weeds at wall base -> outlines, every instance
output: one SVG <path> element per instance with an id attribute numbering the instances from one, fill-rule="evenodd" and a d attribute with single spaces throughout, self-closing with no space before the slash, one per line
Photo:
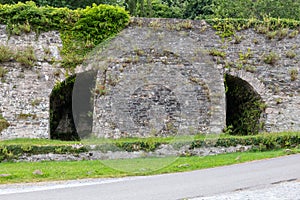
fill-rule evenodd
<path id="1" fill-rule="evenodd" d="M 63 142 L 66 144 L 62 144 L 59 141 L 39 140 L 40 145 L 36 144 L 28 139 L 24 142 L 14 142 L 20 140 L 0 141 L 0 161 L 16 159 L 23 154 L 31 155 L 52 153 L 61 154 L 77 154 L 91 150 L 91 145 L 93 146 L 93 150 L 104 152 L 113 151 L 111 152 L 120 151 L 132 152 L 141 151 L 149 152 L 157 150 L 162 144 L 170 144 L 177 149 L 182 147 L 188 145 L 190 149 L 206 147 L 228 147 L 242 145 L 246 146 L 251 144 L 252 148 L 251 151 L 266 151 L 280 149 L 300 148 L 300 132 L 286 133 L 268 133 L 246 136 L 241 136 L 221 135 L 217 140 L 213 138 L 209 139 L 202 136 L 200 137 L 197 136 L 194 140 L 190 138 L 182 138 L 174 143 L 172 138 L 127 138 L 129 139 L 124 138 L 119 140 L 104 140 L 97 144 L 97 139 L 95 139 L 94 144 L 92 140 L 85 144 L 84 140 L 80 142 Z"/>

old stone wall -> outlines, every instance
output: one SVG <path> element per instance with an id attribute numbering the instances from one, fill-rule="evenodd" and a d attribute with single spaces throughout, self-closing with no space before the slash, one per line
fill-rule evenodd
<path id="1" fill-rule="evenodd" d="M 99 69 L 98 78 L 98 87 L 105 87 L 105 94 L 98 94 L 95 99 L 94 120 L 93 132 L 100 136 L 110 137 L 131 136 L 150 136 L 171 134 L 189 134 L 199 132 L 209 133 L 213 132 L 217 133 L 221 132 L 225 125 L 225 92 L 222 75 L 202 49 L 197 46 L 194 39 L 189 36 L 188 31 L 177 31 L 136 25 L 129 27 L 102 49 L 96 50 L 92 56 L 96 62 L 87 62 L 85 70 L 93 68 Z M 174 99 L 170 106 L 167 98 L 156 94 L 164 92 L 166 89 Z M 169 107 L 177 107 L 174 112 L 168 111 Z M 197 27 L 201 29 L 202 24 L 198 23 Z M 203 34 L 203 39 L 209 39 Z M 210 79 L 211 75 L 215 79 Z"/>
<path id="2" fill-rule="evenodd" d="M 98 94 L 95 101 L 94 120 L 93 132 L 100 136 L 112 137 L 146 135 L 160 135 L 168 126 L 168 119 L 179 118 L 170 125 L 175 126 L 176 133 L 189 133 L 202 132 L 206 133 L 221 132 L 226 125 L 226 100 L 224 86 L 224 74 L 228 74 L 246 81 L 254 92 L 260 96 L 263 102 L 262 111 L 260 119 L 261 126 L 260 131 L 275 132 L 300 129 L 300 110 L 299 87 L 300 81 L 298 77 L 299 69 L 299 35 L 294 35 L 294 30 L 288 30 L 285 37 L 279 37 L 270 38 L 265 34 L 260 34 L 251 29 L 240 31 L 230 38 L 224 39 L 220 38 L 210 26 L 203 21 L 194 21 L 154 19 L 134 19 L 130 26 L 121 33 L 103 49 L 95 54 L 101 62 L 107 57 L 110 63 L 100 62 L 92 67 L 99 69 L 98 80 L 98 86 L 105 88 L 105 94 Z M 160 87 L 161 93 L 166 87 L 172 95 L 178 105 L 176 117 L 172 117 L 166 110 L 169 106 L 153 102 L 151 94 L 155 96 L 155 89 Z M 189 71 L 193 76 L 185 76 L 182 68 Z M 296 55 L 289 57 L 289 52 Z M 88 63 L 87 68 L 92 68 Z M 196 90 L 197 86 L 201 94 Z M 158 103 L 162 99 L 156 99 Z M 222 56 L 217 54 L 222 52 Z M 111 79 L 107 80 L 108 75 Z"/>
<path id="3" fill-rule="evenodd" d="M 288 35 L 282 39 L 277 37 L 270 39 L 265 35 L 256 33 L 253 29 L 237 32 L 237 35 L 243 38 L 239 44 L 235 44 L 235 41 L 228 41 L 224 43 L 226 54 L 226 60 L 235 64 L 236 66 L 228 69 L 222 68 L 223 73 L 229 73 L 241 78 L 251 84 L 263 99 L 266 105 L 265 116 L 266 117 L 264 130 L 270 132 L 274 132 L 292 130 L 300 130 L 300 122 L 299 118 L 300 114 L 300 76 L 298 75 L 300 71 L 300 42 L 300 35 L 293 37 L 291 35 L 293 31 L 290 29 Z M 272 55 L 276 57 L 274 63 L 267 64 L 265 59 L 272 57 Z M 247 54 L 248 51 L 252 55 L 246 60 L 241 58 L 240 54 Z M 242 63 L 242 67 L 238 66 Z M 226 65 L 225 62 L 222 66 Z"/>
<path id="4" fill-rule="evenodd" d="M 300 131 L 300 79 L 299 75 L 300 47 L 300 34 L 294 34 L 293 30 L 288 30 L 285 37 L 277 36 L 271 38 L 264 34 L 260 34 L 251 29 L 239 31 L 230 38 L 223 39 L 218 36 L 212 27 L 204 21 L 193 21 L 169 19 L 144 19 L 134 18 L 128 27 L 111 40 L 93 50 L 84 63 L 76 68 L 76 73 L 82 73 L 92 70 L 97 70 L 96 85 L 92 93 L 94 105 L 93 113 L 89 113 L 93 118 L 92 133 L 99 137 L 160 136 L 183 134 L 193 134 L 197 132 L 210 133 L 220 133 L 226 126 L 226 90 L 224 84 L 224 75 L 228 74 L 243 80 L 249 84 L 249 88 L 260 96 L 264 104 L 260 119 L 262 124 L 261 131 L 275 132 L 284 131 Z M 6 44 L 12 48 L 20 48 L 27 45 L 34 47 L 37 60 L 32 68 L 26 68 L 14 60 L 1 64 L 8 71 L 1 83 L 0 91 L 1 101 L 0 107 L 2 115 L 10 123 L 9 127 L 1 132 L 0 138 L 31 137 L 49 137 L 49 97 L 56 82 L 65 80 L 64 71 L 52 60 L 60 60 L 59 49 L 62 45 L 58 32 L 43 33 L 37 37 L 34 33 L 20 36 L 12 36 L 8 38 L 3 25 L 0 31 L 1 44 Z"/>
<path id="5" fill-rule="evenodd" d="M 34 50 L 35 58 L 33 66 L 25 66 L 22 61 L 18 61 L 14 58 L 12 58 L 7 61 L 1 63 L 1 70 L 4 71 L 0 83 L 0 114 L 6 119 L 10 125 L 7 129 L 3 130 L 0 134 L 0 139 L 24 137 L 37 138 L 49 138 L 49 96 L 56 82 L 64 80 L 64 71 L 57 66 L 56 67 L 55 61 L 61 60 L 59 50 L 63 46 L 58 32 L 54 31 L 41 34 L 37 36 L 35 33 L 25 34 L 18 36 L 9 36 L 6 31 L 6 26 L 1 25 L 0 28 L 0 43 L 2 50 L 0 53 L 2 57 L 5 52 L 5 50 L 10 49 L 15 53 L 23 52 L 29 48 Z M 27 55 L 23 55 L 25 60 Z"/>

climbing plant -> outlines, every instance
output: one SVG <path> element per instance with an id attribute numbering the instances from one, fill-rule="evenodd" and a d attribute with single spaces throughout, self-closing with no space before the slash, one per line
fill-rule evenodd
<path id="1" fill-rule="evenodd" d="M 85 56 L 94 46 L 99 44 L 103 41 L 113 36 L 125 27 L 129 21 L 129 14 L 122 8 L 109 5 L 98 5 L 94 4 L 83 9 L 72 10 L 67 8 L 56 8 L 48 6 L 43 7 L 38 7 L 35 2 L 31 1 L 24 3 L 19 2 L 19 3 L 11 5 L 0 5 L 0 24 L 7 24 L 7 30 L 9 34 L 20 34 L 23 32 L 34 31 L 38 34 L 43 31 L 56 30 L 60 31 L 61 37 L 63 42 L 63 46 L 61 53 L 63 58 L 62 65 L 65 67 L 70 68 L 74 67 L 83 62 Z"/>

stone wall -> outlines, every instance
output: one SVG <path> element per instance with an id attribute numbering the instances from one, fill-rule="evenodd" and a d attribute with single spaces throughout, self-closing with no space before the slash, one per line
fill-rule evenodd
<path id="1" fill-rule="evenodd" d="M 37 36 L 35 33 L 25 34 L 18 36 L 9 36 L 6 32 L 6 26 L 1 25 L 0 28 L 0 45 L 4 48 L 9 48 L 13 50 L 13 52 L 21 52 L 28 48 L 33 48 L 35 53 L 36 59 L 33 67 L 25 66 L 13 59 L 1 63 L 1 67 L 5 72 L 0 83 L 0 112 L 10 125 L 7 129 L 3 130 L 0 134 L 0 139 L 24 137 L 37 138 L 49 138 L 49 96 L 56 81 L 62 81 L 64 78 L 64 70 L 59 68 L 54 62 L 60 60 L 59 50 L 62 46 L 62 44 L 59 33 L 55 31 L 43 33 Z"/>
<path id="2" fill-rule="evenodd" d="M 225 90 L 222 75 L 206 53 L 197 45 L 197 41 L 189 36 L 189 30 L 181 31 L 169 30 L 165 28 L 147 27 L 147 20 L 144 25 L 132 25 L 122 32 L 105 47 L 93 52 L 90 60 L 78 71 L 93 69 L 98 69 L 98 87 L 105 87 L 105 94 L 96 94 L 95 103 L 93 133 L 100 137 L 145 136 L 184 134 L 194 134 L 198 132 L 209 133 L 220 133 L 225 126 Z M 169 97 L 158 97 L 157 94 L 169 90 Z M 167 109 L 178 106 L 172 115 Z M 173 98 L 173 104 L 169 105 L 167 98 Z M 204 34 L 200 36 L 205 40 L 211 40 Z M 197 23 L 199 29 L 207 24 Z M 217 35 L 212 35 L 214 39 L 218 39 Z"/>
<path id="3" fill-rule="evenodd" d="M 261 131 L 275 132 L 284 131 L 300 131 L 300 79 L 299 75 L 300 47 L 300 36 L 291 34 L 293 30 L 289 30 L 286 37 L 280 37 L 269 38 L 264 34 L 257 33 L 252 29 L 243 30 L 238 32 L 232 38 L 222 39 L 205 21 L 192 21 L 169 19 L 146 19 L 134 18 L 130 25 L 113 39 L 94 49 L 87 58 L 84 64 L 76 68 L 76 73 L 81 73 L 92 70 L 98 70 L 96 84 L 92 94 L 94 103 L 92 132 L 100 137 L 149 136 L 160 136 L 180 134 L 193 134 L 197 132 L 210 133 L 220 133 L 226 126 L 226 99 L 224 83 L 224 74 L 228 74 L 246 81 L 261 98 L 266 106 L 261 115 L 262 126 Z M 1 44 L 7 44 L 14 49 L 29 45 L 33 47 L 38 59 L 34 67 L 30 68 L 25 68 L 15 61 L 6 62 L 1 64 L 8 72 L 1 83 L 0 92 L 1 97 L 0 108 L 3 116 L 10 124 L 9 128 L 1 132 L 0 138 L 31 137 L 49 137 L 49 97 L 55 82 L 64 80 L 64 70 L 49 60 L 49 56 L 59 61 L 59 49 L 62 44 L 57 32 L 42 33 L 37 39 L 34 33 L 25 35 L 8 37 L 5 31 L 5 27 L 1 26 L 0 34 Z M 51 53 L 46 53 L 45 48 L 49 48 Z M 273 56 L 274 60 L 268 62 Z"/>

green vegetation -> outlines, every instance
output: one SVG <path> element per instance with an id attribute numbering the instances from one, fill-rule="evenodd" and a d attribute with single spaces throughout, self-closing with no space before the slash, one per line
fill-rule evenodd
<path id="1" fill-rule="evenodd" d="M 0 45 L 0 62 L 4 62 L 8 61 L 12 58 L 14 54 L 12 50 L 7 46 L 3 45 Z"/>
<path id="2" fill-rule="evenodd" d="M 287 132 L 285 133 L 268 133 L 251 136 L 232 136 L 221 134 L 218 139 L 218 135 L 198 135 L 193 138 L 189 136 L 181 136 L 177 138 L 172 137 L 166 138 L 126 138 L 115 140 L 99 139 L 93 138 L 79 142 L 77 141 L 65 141 L 42 139 L 19 139 L 0 141 L 0 160 L 9 160 L 25 153 L 27 155 L 49 153 L 63 154 L 70 153 L 75 155 L 82 152 L 87 152 L 91 145 L 96 145 L 92 149 L 104 151 L 114 151 L 118 150 L 135 151 L 140 150 L 149 151 L 153 150 L 161 144 L 172 144 L 175 148 L 179 148 L 184 145 L 189 144 L 191 149 L 200 147 L 211 146 L 222 146 L 226 147 L 239 145 L 254 145 L 255 147 L 249 152 L 225 154 L 204 157 L 184 155 L 181 157 L 172 157 L 158 158 L 154 157 L 131 159 L 108 160 L 94 161 L 84 161 L 42 162 L 37 162 L 33 163 L 29 162 L 1 162 L 0 174 L 4 174 L 4 176 L 0 176 L 0 184 L 8 183 L 29 182 L 35 182 L 55 180 L 63 180 L 87 178 L 121 177 L 125 176 L 142 175 L 149 175 L 167 173 L 180 172 L 239 163 L 255 160 L 276 157 L 286 155 L 293 153 L 300 153 L 300 132 Z M 39 173 L 34 172 L 39 171 Z"/>
<path id="3" fill-rule="evenodd" d="M 11 60 L 15 60 L 25 67 L 33 67 L 37 59 L 35 55 L 34 50 L 32 46 L 28 46 L 22 49 L 16 49 L 14 50 L 8 46 L 4 45 L 0 45 L 0 62 L 6 62 Z"/>
<path id="4" fill-rule="evenodd" d="M 258 1 L 248 0 L 199 0 L 138 0 L 126 0 L 120 1 L 119 5 L 125 5 L 126 8 L 132 16 L 151 17 L 176 18 L 201 19 L 226 18 L 255 18 L 261 20 L 267 16 L 273 18 L 284 18 L 300 20 L 300 2 L 292 0 L 260 0 Z"/>
<path id="5" fill-rule="evenodd" d="M 213 13 L 212 16 L 218 18 L 253 18 L 262 19 L 267 16 L 274 18 L 286 18 L 300 20 L 300 2 L 292 0 L 260 0 L 256 1 L 250 0 L 230 0 L 232 1 L 224 0 L 213 0 L 211 9 Z"/>
<path id="6" fill-rule="evenodd" d="M 19 139 L 5 140 L 0 141 L 0 145 L 4 146 L 11 145 L 28 145 L 45 146 L 50 146 L 67 145 L 73 145 L 81 143 L 78 141 L 64 141 L 58 140 L 40 139 L 22 138 L 17 138 Z"/>
<path id="7" fill-rule="evenodd" d="M 84 1 L 78 0 L 61 1 L 57 0 L 33 0 L 39 6 L 65 7 L 70 9 L 85 8 L 86 6 L 90 6 L 94 3 L 98 5 L 103 4 L 117 5 L 125 8 L 132 16 L 147 17 L 170 18 L 198 19 L 229 18 L 254 18 L 262 20 L 266 17 L 275 18 L 283 18 L 300 20 L 300 2 L 292 0 L 261 0 L 257 1 L 249 0 L 231 0 L 233 1 L 225 0 L 88 0 Z M 14 4 L 19 1 L 24 3 L 28 0 L 0 0 L 0 4 Z"/>
<path id="8" fill-rule="evenodd" d="M 37 115 L 35 114 L 27 113 L 29 114 L 21 113 L 17 115 L 17 119 L 24 120 L 29 119 L 27 118 L 36 119 L 37 117 Z"/>
<path id="9" fill-rule="evenodd" d="M 262 153 L 260 152 L 253 152 L 235 153 L 212 156 L 200 157 L 183 157 L 175 158 L 171 157 L 163 158 L 149 158 L 127 159 L 117 160 L 95 161 L 58 162 L 44 162 L 32 163 L 28 162 L 12 163 L 1 163 L 0 174 L 6 174 L 6 176 L 0 176 L 0 184 L 26 182 L 35 182 L 55 180 L 63 180 L 89 178 L 120 177 L 138 175 L 150 175 L 168 173 L 181 172 L 207 168 L 235 164 L 255 160 L 277 157 L 294 153 L 300 153 L 299 147 L 298 149 L 267 151 Z M 38 170 L 41 173 L 33 173 Z M 115 170 L 117 169 L 123 169 L 121 170 Z"/>
<path id="10" fill-rule="evenodd" d="M 36 31 L 38 34 L 42 31 L 56 30 L 60 31 L 63 42 L 63 47 L 61 51 L 63 58 L 62 65 L 67 68 L 71 68 L 83 62 L 85 56 L 94 46 L 99 44 L 103 41 L 113 36 L 125 27 L 129 20 L 129 16 L 123 8 L 106 5 L 94 5 L 91 7 L 87 7 L 84 9 L 71 10 L 67 8 L 37 7 L 35 3 L 31 1 L 32 2 L 21 3 L 10 5 L 0 5 L 0 23 L 7 25 L 7 30 L 9 34 L 19 35 L 23 32 Z M 21 63 L 27 66 L 31 66 L 34 60 L 30 51 L 23 52 L 27 54 L 21 56 L 19 60 Z M 0 48 L 0 60 L 5 61 L 9 60 L 11 56 L 7 48 Z"/>
<path id="11" fill-rule="evenodd" d="M 247 52 L 244 53 L 242 52 L 239 53 L 239 60 L 244 64 L 246 64 L 249 59 L 253 57 L 253 51 L 252 53 L 250 48 L 248 48 Z"/>
<path id="12" fill-rule="evenodd" d="M 292 19 L 284 19 L 276 18 L 266 17 L 262 19 L 250 18 L 223 18 L 225 19 L 220 18 L 206 19 L 207 22 L 210 23 L 217 32 L 217 34 L 224 38 L 230 36 L 234 36 L 236 32 L 244 29 L 253 28 L 257 33 L 261 34 L 265 34 L 268 39 L 273 39 L 277 36 L 279 40 L 287 36 L 291 37 L 295 37 L 297 33 L 295 30 L 288 35 L 287 28 L 291 29 L 296 29 L 300 26 L 300 22 Z"/>
<path id="13" fill-rule="evenodd" d="M 261 114 L 265 110 L 265 105 L 262 101 L 260 96 L 256 93 L 250 84 L 243 80 L 239 78 L 226 74 L 225 76 L 226 98 L 227 102 L 226 113 L 226 123 L 227 127 L 232 132 L 229 134 L 240 135 L 246 135 L 257 134 L 263 127 L 263 122 L 260 122 Z M 246 54 L 240 54 L 240 59 L 245 59 L 251 56 L 251 52 L 247 52 Z"/>
<path id="14" fill-rule="evenodd" d="M 297 30 L 292 31 L 291 33 L 289 33 L 288 37 L 291 38 L 292 38 L 296 37 L 299 33 L 299 31 Z"/>
<path id="15" fill-rule="evenodd" d="M 52 145 L 54 146 L 48 145 L 37 145 L 27 144 L 23 144 L 21 145 L 0 145 L 0 161 L 5 160 L 10 160 L 16 158 L 21 155 L 25 154 L 33 154 L 31 155 L 41 154 L 54 153 L 61 154 L 72 153 L 77 154 L 82 152 L 86 152 L 87 150 L 85 147 L 73 145 Z"/>
<path id="16" fill-rule="evenodd" d="M 224 59 L 226 57 L 226 53 L 222 51 L 220 51 L 216 49 L 212 49 L 210 50 L 209 50 L 208 54 L 213 56 L 220 57 Z"/>
<path id="17" fill-rule="evenodd" d="M 43 6 L 62 7 L 66 7 L 71 9 L 84 8 L 87 6 L 92 6 L 93 3 L 100 4 L 105 4 L 118 5 L 116 4 L 120 1 L 114 0 L 83 0 L 85 1 L 79 0 L 70 0 L 66 1 L 56 0 L 32 0 L 39 6 Z M 29 0 L 0 0 L 0 4 L 14 4 L 18 2 L 21 2 L 25 3 Z"/>
<path id="18" fill-rule="evenodd" d="M 5 129 L 9 127 L 10 125 L 6 119 L 1 115 L 3 114 L 0 114 L 0 133 Z"/>
<path id="19" fill-rule="evenodd" d="M 19 50 L 17 54 L 16 55 L 16 61 L 20 63 L 22 63 L 20 64 L 26 67 L 33 67 L 35 63 L 35 62 L 37 59 L 35 55 L 33 47 L 29 46 L 28 47 L 22 50 Z"/>
<path id="20" fill-rule="evenodd" d="M 34 31 L 38 34 L 43 31 L 56 30 L 60 32 L 63 43 L 61 65 L 66 68 L 71 69 L 82 63 L 86 55 L 97 45 L 111 38 L 125 27 L 129 22 L 129 16 L 125 9 L 129 11 L 132 16 L 199 19 L 206 19 L 223 39 L 232 36 L 235 44 L 241 43 L 244 37 L 236 35 L 236 31 L 252 28 L 259 34 L 263 34 L 270 40 L 296 37 L 299 33 L 300 21 L 300 2 L 291 0 L 267 0 L 263 1 L 215 0 L 130 0 L 118 1 L 114 0 L 60 1 L 37 0 L 34 2 L 16 3 L 12 0 L 0 0 L 0 3 L 9 3 L 13 5 L 0 5 L 0 24 L 7 24 L 7 32 L 11 35 L 17 35 Z M 5 183 L 103 177 L 117 177 L 131 175 L 145 175 L 185 171 L 231 164 L 258 159 L 273 157 L 294 153 L 299 153 L 300 133 L 257 134 L 264 124 L 260 121 L 260 116 L 266 106 L 250 86 L 231 77 L 226 77 L 226 94 L 229 108 L 226 133 L 233 135 L 213 135 L 209 137 L 198 135 L 194 137 L 142 138 L 128 138 L 116 140 L 95 139 L 67 142 L 53 140 L 31 139 L 20 139 L 5 141 L 0 141 L 0 161 L 13 159 L 25 153 L 29 155 L 47 153 L 56 153 L 60 154 L 71 153 L 76 154 L 89 151 L 91 145 L 95 145 L 95 149 L 105 152 L 122 150 L 130 152 L 142 150 L 147 152 L 156 150 L 161 144 L 172 144 L 176 149 L 189 144 L 191 149 L 208 146 L 220 146 L 225 147 L 241 145 L 254 145 L 253 152 L 239 153 L 202 157 L 181 157 L 167 167 L 154 171 L 158 166 L 162 166 L 176 158 L 150 158 L 123 160 L 64 162 L 15 163 L 6 162 L 1 164 L 0 174 L 10 174 L 5 177 L 0 177 L 0 183 Z M 16 53 L 5 45 L 0 45 L 0 62 L 15 60 L 26 67 L 33 67 L 36 60 L 32 46 L 23 50 L 17 50 Z M 54 106 L 63 107 L 60 102 L 65 101 L 67 105 L 73 105 L 71 96 L 75 77 L 67 77 L 66 81 L 55 85 L 51 97 Z M 50 112 L 51 123 L 50 128 L 52 133 L 56 129 L 63 113 L 58 109 L 51 107 Z M 261 57 L 265 63 L 273 65 L 278 61 L 279 57 L 276 53 L 271 52 Z M 177 25 L 169 24 L 167 28 L 174 30 L 189 29 L 193 28 L 191 23 L 187 21 Z M 253 56 L 250 50 L 239 53 L 240 64 L 247 64 L 247 60 Z M 56 132 L 51 138 L 71 139 L 79 140 L 76 131 L 70 135 L 62 135 Z M 226 58 L 226 53 L 216 49 L 211 49 L 208 54 L 222 59 Z M 11 125 L 0 115 L 0 132 Z M 292 82 L 298 79 L 298 70 L 293 69 L 289 71 Z M 36 118 L 36 114 L 29 114 L 19 113 L 18 119 Z M 100 95 L 105 95 L 106 89 L 99 84 L 95 92 Z M 297 55 L 292 49 L 285 53 L 288 58 L 293 58 Z M 106 166 L 120 167 L 131 172 L 123 172 L 112 169 Z M 0 67 L 0 77 L 3 78 L 7 72 L 5 68 Z M 161 25 L 158 20 L 150 25 L 156 29 Z M 102 3 L 124 6 L 123 8 L 106 5 L 95 5 Z M 40 100 L 33 100 L 32 106 L 38 105 Z M 282 148 L 296 148 L 285 152 Z M 50 54 L 50 49 L 44 49 L 45 54 Z M 31 173 L 39 169 L 41 174 Z M 250 65 L 246 70 L 255 70 Z M 258 40 L 252 42 L 257 44 Z M 59 72 L 55 73 L 59 77 Z"/>
<path id="21" fill-rule="evenodd" d="M 266 64 L 275 65 L 275 64 L 280 58 L 278 54 L 272 51 L 270 52 L 267 54 L 266 54 L 263 56 L 263 60 Z"/>
<path id="22" fill-rule="evenodd" d="M 24 153 L 34 155 L 34 154 L 57 153 L 75 153 L 86 152 L 91 149 L 91 145 L 93 146 L 93 150 L 97 150 L 102 152 L 113 151 L 122 151 L 133 152 L 142 150 L 146 152 L 155 151 L 161 144 L 171 144 L 176 150 L 186 145 L 191 149 L 203 147 L 227 147 L 241 145 L 252 145 L 254 146 L 253 150 L 257 150 L 261 151 L 278 149 L 283 148 L 293 148 L 300 145 L 300 132 L 287 132 L 285 133 L 269 133 L 245 136 L 221 135 L 197 135 L 193 137 L 189 136 L 184 136 L 161 138 L 136 138 L 110 139 L 112 140 L 97 138 L 86 139 L 79 142 L 72 141 L 66 142 L 56 140 L 36 139 L 20 139 L 0 141 L 0 161 L 16 158 Z"/>
<path id="23" fill-rule="evenodd" d="M 296 54 L 294 50 L 288 50 L 286 53 L 286 57 L 292 59 L 296 56 Z"/>
<path id="24" fill-rule="evenodd" d="M 291 79 L 291 81 L 293 81 L 297 80 L 298 76 L 298 70 L 297 69 L 293 69 L 289 71 Z"/>

